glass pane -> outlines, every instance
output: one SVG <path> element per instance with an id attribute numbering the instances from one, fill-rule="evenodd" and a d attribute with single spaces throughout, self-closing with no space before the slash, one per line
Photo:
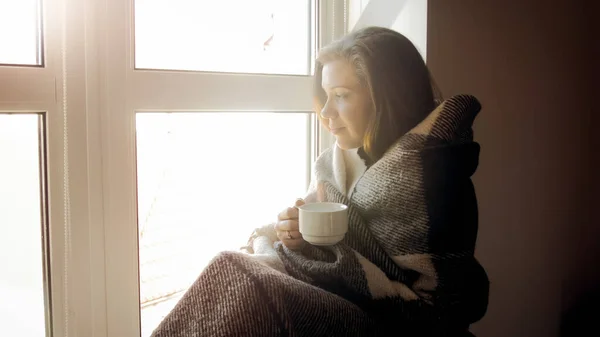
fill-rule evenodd
<path id="1" fill-rule="evenodd" d="M 0 64 L 25 65 L 41 65 L 41 21 L 40 0 L 0 0 Z"/>
<path id="2" fill-rule="evenodd" d="M 45 252 L 41 204 L 40 156 L 39 115 L 16 115 L 0 114 L 0 268 L 1 272 L 0 283 L 0 325 L 7 335 L 34 336 L 46 336 L 45 285 Z"/>
<path id="3" fill-rule="evenodd" d="M 223 72 L 288 74 L 308 75 L 310 67 L 311 21 L 309 0 L 135 0 L 135 68 L 157 69 L 193 70 Z"/>
<path id="4" fill-rule="evenodd" d="M 148 336 L 175 304 L 199 274 L 209 260 L 221 250 L 237 250 L 245 244 L 253 229 L 274 221 L 278 213 L 305 193 L 310 164 L 310 115 L 303 113 L 137 113 L 137 151 L 140 287 L 142 336 Z"/>

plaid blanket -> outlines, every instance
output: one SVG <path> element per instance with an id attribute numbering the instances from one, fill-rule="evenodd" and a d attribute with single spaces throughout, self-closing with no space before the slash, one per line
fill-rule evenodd
<path id="1" fill-rule="evenodd" d="M 371 165 L 357 183 L 349 200 L 336 186 L 332 165 L 332 151 L 325 151 L 315 163 L 315 182 L 308 194 L 320 193 L 325 200 L 349 205 L 349 231 L 341 243 L 328 247 L 306 246 L 300 251 L 291 251 L 277 241 L 272 226 L 257 229 L 250 242 L 250 253 L 224 252 L 215 257 L 172 311 L 153 333 L 154 337 L 175 336 L 465 336 L 470 324 L 482 318 L 487 309 L 489 284 L 486 273 L 474 257 L 478 223 L 477 203 L 471 177 L 478 165 L 479 145 L 473 141 L 472 124 L 480 109 L 480 104 L 474 96 L 460 95 L 446 100 L 421 123 L 395 143 L 380 160 Z"/>

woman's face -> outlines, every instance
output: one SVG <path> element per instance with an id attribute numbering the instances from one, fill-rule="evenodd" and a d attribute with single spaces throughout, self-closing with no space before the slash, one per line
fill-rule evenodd
<path id="1" fill-rule="evenodd" d="M 327 100 L 321 113 L 322 120 L 328 127 L 330 131 L 336 138 L 338 146 L 343 149 L 357 148 L 362 146 L 368 123 L 372 114 L 372 103 L 370 94 L 366 88 L 360 84 L 354 69 L 350 63 L 343 59 L 338 59 L 324 64 L 322 71 L 322 86 L 327 95 Z"/>

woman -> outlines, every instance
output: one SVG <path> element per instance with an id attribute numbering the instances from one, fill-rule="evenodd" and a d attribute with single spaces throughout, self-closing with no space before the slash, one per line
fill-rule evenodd
<path id="1" fill-rule="evenodd" d="M 304 242 L 298 230 L 297 211 L 292 207 L 282 211 L 276 224 L 257 229 L 247 247 L 248 253 L 228 252 L 219 254 L 207 267 L 173 310 L 155 331 L 153 336 L 405 336 L 466 336 L 470 324 L 480 319 L 487 309 L 488 280 L 485 272 L 473 256 L 477 232 L 477 209 L 474 191 L 470 178 L 476 169 L 480 146 L 472 140 L 471 125 L 481 106 L 473 96 L 460 95 L 437 105 L 428 71 L 416 48 L 401 34 L 385 28 L 369 27 L 352 33 L 322 50 L 319 55 L 317 71 L 319 119 L 336 138 L 336 145 L 321 154 L 315 164 L 313 182 L 303 202 L 328 201 L 349 205 L 349 230 L 341 243 L 327 247 L 317 247 Z"/>
<path id="2" fill-rule="evenodd" d="M 343 156 L 346 175 L 344 184 L 347 189 L 343 192 L 349 195 L 353 186 L 366 168 L 366 164 L 377 161 L 390 146 L 395 141 L 424 119 L 437 105 L 428 70 L 418 51 L 408 39 L 393 30 L 376 27 L 371 27 L 351 34 L 321 50 L 317 62 L 315 89 L 317 94 L 315 108 L 321 122 L 336 138 L 335 151 Z M 290 207 L 279 214 L 276 227 L 279 237 L 286 246 L 293 249 L 301 247 L 304 242 L 298 230 L 296 207 Z M 294 206 L 305 203 L 301 198 Z"/>

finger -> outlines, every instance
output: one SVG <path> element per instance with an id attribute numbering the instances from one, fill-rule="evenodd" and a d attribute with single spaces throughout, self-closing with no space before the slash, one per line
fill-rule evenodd
<path id="1" fill-rule="evenodd" d="M 298 209 L 294 207 L 290 207 L 288 208 L 287 208 L 278 215 L 278 220 L 283 220 L 294 219 L 298 218 Z"/>
<path id="2" fill-rule="evenodd" d="M 305 241 L 301 239 L 296 239 L 298 240 L 292 240 L 282 241 L 282 242 L 288 249 L 295 250 L 299 250 L 303 248 L 306 243 Z"/>
<path id="3" fill-rule="evenodd" d="M 282 241 L 290 241 L 298 239 L 302 239 L 302 235 L 299 231 L 289 230 L 284 230 L 282 231 L 278 231 L 277 234 L 278 238 Z"/>
<path id="4" fill-rule="evenodd" d="M 324 202 L 326 199 L 325 192 L 325 188 L 324 183 L 321 182 L 317 184 L 317 201 L 320 202 Z"/>
<path id="5" fill-rule="evenodd" d="M 277 235 L 281 242 L 287 247 L 291 249 L 296 249 L 301 248 L 304 244 L 305 242 L 302 237 L 302 234 L 297 231 L 278 231 Z"/>
<path id="6" fill-rule="evenodd" d="M 297 199 L 294 205 L 294 207 L 298 207 L 304 205 L 305 203 L 306 202 L 302 199 L 300 198 L 298 199 Z"/>
<path id="7" fill-rule="evenodd" d="M 299 225 L 297 220 L 284 220 L 277 222 L 275 225 L 275 230 L 278 231 L 298 231 L 299 229 Z"/>

